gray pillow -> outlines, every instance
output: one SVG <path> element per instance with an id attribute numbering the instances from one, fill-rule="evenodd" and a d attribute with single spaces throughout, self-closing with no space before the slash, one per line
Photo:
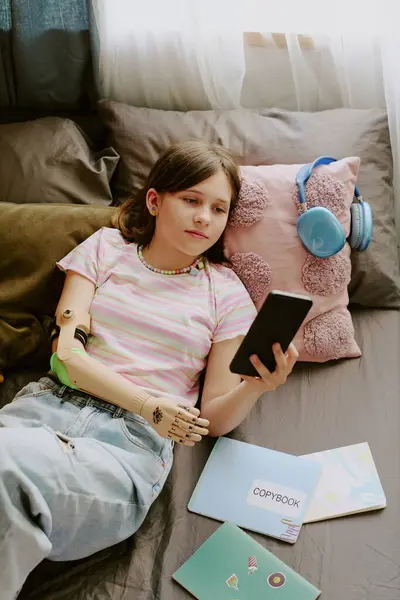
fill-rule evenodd
<path id="1" fill-rule="evenodd" d="M 392 157 L 386 112 L 379 110 L 339 109 L 310 113 L 290 112 L 276 109 L 250 110 L 177 112 L 133 107 L 112 101 L 100 101 L 99 111 L 109 132 L 109 142 L 118 152 L 120 159 L 112 184 L 116 203 L 134 195 L 143 184 L 152 165 L 171 143 L 189 138 L 198 138 L 222 144 L 239 155 L 241 164 L 252 165 L 281 163 L 292 164 L 311 161 L 322 154 L 336 157 L 359 156 L 361 160 L 358 184 L 365 199 L 372 204 L 374 220 L 374 237 L 369 249 L 365 253 L 352 252 L 353 272 L 349 288 L 350 302 L 371 307 L 400 308 L 400 283 L 392 181 Z"/>
<path id="2" fill-rule="evenodd" d="M 119 159 L 116 151 L 111 147 L 98 152 L 92 148 L 87 137 L 73 121 L 56 117 L 49 117 L 26 122 L 0 125 L 0 202 L 27 203 L 63 203 L 108 205 L 113 201 L 109 182 Z"/>

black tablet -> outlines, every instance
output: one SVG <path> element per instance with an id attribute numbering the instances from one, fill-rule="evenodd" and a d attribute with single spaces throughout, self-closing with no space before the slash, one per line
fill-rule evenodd
<path id="1" fill-rule="evenodd" d="M 268 295 L 230 365 L 231 372 L 241 375 L 258 376 L 258 373 L 248 358 L 255 353 L 271 373 L 275 370 L 276 362 L 272 349 L 273 343 L 279 343 L 285 353 L 311 308 L 313 303 L 311 297 L 279 291 L 271 291 Z"/>

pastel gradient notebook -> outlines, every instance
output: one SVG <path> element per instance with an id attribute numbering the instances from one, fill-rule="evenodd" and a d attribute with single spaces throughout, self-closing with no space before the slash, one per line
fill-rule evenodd
<path id="1" fill-rule="evenodd" d="M 315 491 L 322 467 L 317 461 L 302 458 L 224 437 L 220 437 L 217 441 L 200 477 L 188 505 L 190 511 L 222 521 L 230 521 L 241 527 L 274 537 L 293 544 L 297 539 L 312 496 Z"/>
<path id="2" fill-rule="evenodd" d="M 368 511 L 386 508 L 386 499 L 376 468 L 368 443 L 367 442 L 306 455 L 300 458 L 316 460 L 322 467 L 322 473 L 313 497 L 307 511 L 304 522 L 313 522 Z"/>
<path id="3" fill-rule="evenodd" d="M 235 525 L 227 522 L 218 528 L 190 558 L 173 574 L 173 578 L 199 600 L 314 600 L 319 597 L 321 592 Z"/>

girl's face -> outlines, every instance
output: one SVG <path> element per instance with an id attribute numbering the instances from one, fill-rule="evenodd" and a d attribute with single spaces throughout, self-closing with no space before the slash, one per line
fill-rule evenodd
<path id="1" fill-rule="evenodd" d="M 156 219 L 155 238 L 159 241 L 190 257 L 197 257 L 213 246 L 223 233 L 228 219 L 232 193 L 231 186 L 227 177 L 224 172 L 220 170 L 202 182 L 186 190 L 174 193 L 159 194 L 153 189 L 149 190 L 146 197 L 147 207 L 153 215 L 156 209 Z"/>

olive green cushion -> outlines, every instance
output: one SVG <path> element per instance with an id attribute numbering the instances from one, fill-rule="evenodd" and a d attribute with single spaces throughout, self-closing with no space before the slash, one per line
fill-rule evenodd
<path id="1" fill-rule="evenodd" d="M 108 207 L 97 207 L 67 204 L 24 204 L 0 203 L 0 358 L 0 370 L 32 366 L 51 354 L 46 334 L 46 325 L 54 314 L 62 289 L 65 275 L 57 269 L 55 263 L 102 226 L 111 226 L 111 217 L 116 209 Z"/>

